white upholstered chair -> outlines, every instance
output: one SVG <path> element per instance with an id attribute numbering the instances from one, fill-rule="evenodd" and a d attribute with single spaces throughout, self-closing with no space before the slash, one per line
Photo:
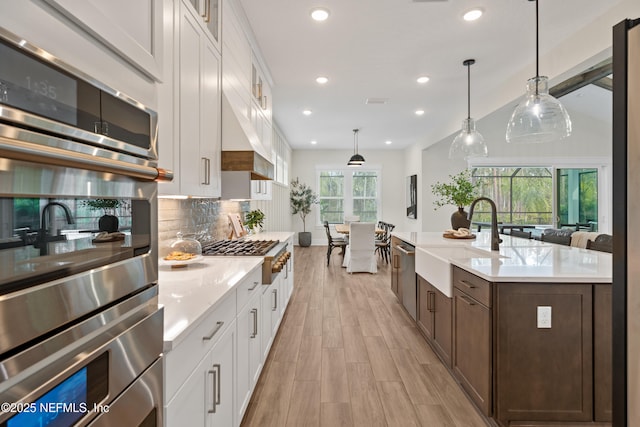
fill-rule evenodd
<path id="1" fill-rule="evenodd" d="M 375 254 L 375 223 L 370 223 L 350 222 L 349 243 L 347 246 L 343 266 L 347 268 L 347 273 L 360 272 L 377 273 L 377 258 Z"/>

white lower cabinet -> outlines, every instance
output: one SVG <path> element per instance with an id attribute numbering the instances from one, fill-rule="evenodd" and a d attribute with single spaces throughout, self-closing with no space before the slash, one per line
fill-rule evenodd
<path id="1" fill-rule="evenodd" d="M 236 361 L 235 353 L 237 333 L 234 321 L 220 337 L 212 348 L 206 355 L 180 389 L 173 399 L 165 408 L 166 426 L 234 426 L 234 376 Z"/>
<path id="2" fill-rule="evenodd" d="M 262 334 L 261 339 L 261 350 L 262 356 L 265 360 L 268 355 L 275 335 L 273 327 L 273 322 L 274 312 L 276 311 L 277 303 L 278 285 L 279 281 L 277 280 L 268 286 L 264 286 L 261 297 L 261 306 L 262 310 L 261 314 L 262 320 L 261 330 Z"/>
<path id="3" fill-rule="evenodd" d="M 241 420 L 245 412 L 254 388 L 263 366 L 263 360 L 261 348 L 262 324 L 262 308 L 260 302 L 261 296 L 260 289 L 255 289 L 257 290 L 246 305 L 239 310 L 236 324 L 238 337 L 237 364 L 236 413 L 238 424 Z"/>
<path id="4" fill-rule="evenodd" d="M 256 268 L 248 274 L 210 310 L 204 314 L 202 321 L 170 350 L 165 352 L 164 365 L 165 427 L 238 427 L 245 413 L 285 310 L 290 293 L 287 283 L 292 274 L 292 270 L 282 272 L 271 285 L 261 285 L 261 267 Z"/>

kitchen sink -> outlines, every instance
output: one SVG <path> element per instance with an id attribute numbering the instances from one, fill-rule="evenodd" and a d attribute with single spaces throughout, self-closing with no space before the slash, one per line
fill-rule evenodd
<path id="1" fill-rule="evenodd" d="M 421 276 L 448 297 L 451 298 L 453 293 L 452 287 L 451 266 L 451 259 L 505 258 L 497 253 L 493 253 L 487 250 L 478 249 L 465 246 L 448 246 L 440 247 L 416 248 L 415 271 Z"/>

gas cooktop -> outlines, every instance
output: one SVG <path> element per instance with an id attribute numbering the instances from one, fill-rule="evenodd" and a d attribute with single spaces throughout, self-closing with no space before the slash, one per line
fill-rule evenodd
<path id="1" fill-rule="evenodd" d="M 264 256 L 274 247 L 280 242 L 277 240 L 222 240 L 213 242 L 203 245 L 202 251 L 203 255 L 222 256 Z"/>

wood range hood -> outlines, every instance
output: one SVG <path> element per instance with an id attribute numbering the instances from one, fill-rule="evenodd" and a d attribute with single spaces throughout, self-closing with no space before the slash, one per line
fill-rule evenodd
<path id="1" fill-rule="evenodd" d="M 274 176 L 274 165 L 255 151 L 247 150 L 245 151 L 222 151 L 221 164 L 221 168 L 222 172 L 247 172 L 251 180 L 273 180 Z"/>

